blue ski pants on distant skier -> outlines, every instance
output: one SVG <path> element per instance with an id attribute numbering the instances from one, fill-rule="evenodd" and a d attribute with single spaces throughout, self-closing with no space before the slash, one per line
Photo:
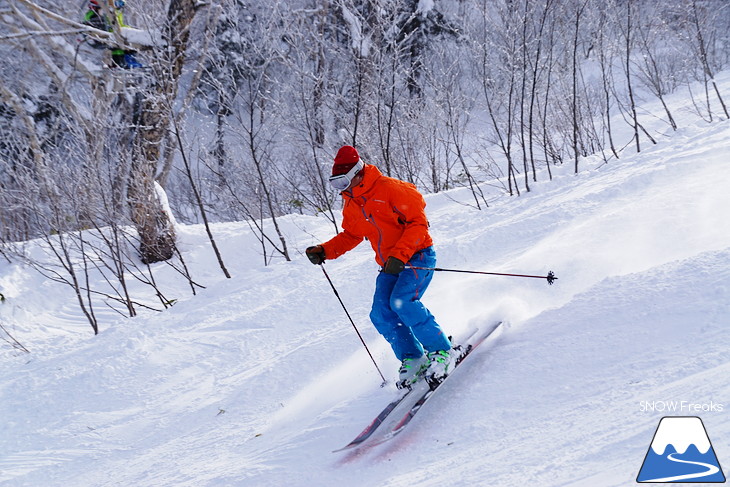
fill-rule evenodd
<path id="1" fill-rule="evenodd" d="M 429 310 L 421 303 L 420 299 L 430 283 L 433 276 L 433 270 L 407 269 L 396 275 L 380 272 L 376 280 L 376 285 L 370 318 L 376 328 L 390 344 L 398 360 L 421 357 L 424 353 L 451 349 L 451 343 Z M 413 255 L 407 264 L 418 267 L 435 267 L 436 255 L 432 247 L 428 247 Z"/>

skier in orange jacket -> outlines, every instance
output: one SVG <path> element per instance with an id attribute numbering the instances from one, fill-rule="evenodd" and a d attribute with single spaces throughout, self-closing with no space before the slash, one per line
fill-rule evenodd
<path id="1" fill-rule="evenodd" d="M 413 184 L 384 176 L 376 166 L 364 164 L 353 146 L 343 146 L 336 155 L 330 179 L 332 186 L 341 193 L 344 201 L 342 231 L 328 241 L 308 248 L 305 252 L 312 263 L 321 264 L 327 259 L 335 259 L 360 244 L 365 237 L 370 242 L 381 270 L 376 279 L 376 286 L 370 318 L 376 328 L 390 344 L 401 364 L 397 387 L 408 387 L 423 376 L 440 380 L 448 374 L 453 366 L 454 356 L 450 341 L 432 315 L 420 300 L 432 279 L 433 270 L 412 268 L 434 268 L 436 259 L 425 213 L 425 200 Z"/>

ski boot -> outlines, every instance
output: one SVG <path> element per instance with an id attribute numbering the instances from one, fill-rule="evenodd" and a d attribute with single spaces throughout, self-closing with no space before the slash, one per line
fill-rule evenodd
<path id="1" fill-rule="evenodd" d="M 458 359 L 460 358 L 460 354 L 459 350 L 452 348 L 453 349 L 430 352 L 427 355 L 429 362 L 427 367 L 423 375 L 431 388 L 434 389 L 439 385 L 454 368 Z"/>
<path id="2" fill-rule="evenodd" d="M 428 358 L 423 354 L 420 358 L 407 358 L 403 359 L 399 371 L 399 378 L 395 386 L 399 389 L 410 388 L 413 384 L 419 380 L 429 364 Z"/>

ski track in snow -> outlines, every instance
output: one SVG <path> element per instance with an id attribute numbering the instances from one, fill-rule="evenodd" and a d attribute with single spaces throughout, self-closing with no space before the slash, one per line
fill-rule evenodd
<path id="1" fill-rule="evenodd" d="M 251 259 L 259 244 L 244 223 L 215 225 L 212 229 L 234 279 L 224 279 L 199 225 L 179 229 L 180 246 L 196 280 L 207 286 L 197 296 L 167 267 L 156 268 L 156 280 L 178 304 L 163 313 L 144 311 L 130 320 L 97 303 L 102 332 L 95 338 L 68 290 L 0 260 L 0 289 L 8 300 L 0 306 L 0 318 L 33 353 L 21 354 L 0 341 L 0 486 L 60 486 L 360 486 L 463 485 L 606 487 L 633 485 L 659 419 L 669 412 L 641 411 L 641 401 L 683 401 L 724 404 L 724 411 L 700 413 L 721 464 L 730 462 L 730 375 L 728 318 L 730 314 L 730 230 L 725 213 L 730 206 L 730 172 L 724 169 L 730 146 L 730 124 L 689 124 L 638 154 L 625 154 L 606 165 L 588 159 L 577 176 L 568 165 L 554 168 L 554 180 L 532 183 L 532 191 L 519 197 L 494 196 L 489 209 L 478 211 L 454 202 L 472 198 L 464 189 L 428 196 L 428 213 L 441 267 L 502 272 L 557 273 L 553 287 L 540 280 L 437 273 L 424 300 L 447 331 L 457 337 L 471 327 L 501 319 L 510 322 L 498 338 L 475 351 L 460 373 L 462 379 L 446 382 L 402 434 L 380 446 L 338 454 L 330 453 L 353 439 L 397 392 L 392 385 L 398 363 L 367 319 L 376 267 L 367 244 L 325 266 L 390 385 L 381 389 L 379 377 L 319 268 L 307 263 L 302 249 L 331 235 L 333 226 L 320 217 L 290 216 L 281 219 L 294 262 L 274 261 L 268 268 Z"/>

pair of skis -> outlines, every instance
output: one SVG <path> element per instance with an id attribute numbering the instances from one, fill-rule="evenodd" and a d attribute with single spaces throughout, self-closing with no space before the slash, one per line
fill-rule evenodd
<path id="1" fill-rule="evenodd" d="M 389 403 L 361 433 L 348 444 L 333 452 L 338 452 L 355 448 L 364 444 L 378 431 L 382 431 L 381 425 L 388 423 L 390 429 L 375 441 L 370 441 L 367 445 L 374 446 L 386 442 L 401 432 L 411 421 L 422 407 L 441 385 L 452 376 L 458 366 L 481 344 L 496 332 L 503 322 L 497 322 L 484 330 L 480 329 L 475 330 L 465 339 L 465 343 L 461 345 L 462 352 L 455 362 L 454 370 L 440 382 L 431 385 L 424 379 L 415 384 L 403 394 Z"/>

